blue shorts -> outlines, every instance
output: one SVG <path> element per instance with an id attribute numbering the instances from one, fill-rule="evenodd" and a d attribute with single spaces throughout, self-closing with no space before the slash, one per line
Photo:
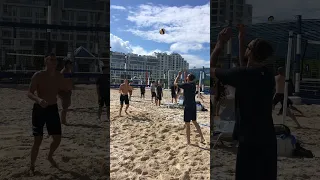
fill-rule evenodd
<path id="1" fill-rule="evenodd" d="M 184 109 L 184 122 L 187 122 L 196 121 L 197 113 L 197 111 L 196 104 L 192 105 L 186 105 Z"/>

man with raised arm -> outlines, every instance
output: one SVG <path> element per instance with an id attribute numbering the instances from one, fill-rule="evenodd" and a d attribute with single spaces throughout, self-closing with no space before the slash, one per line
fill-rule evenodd
<path id="1" fill-rule="evenodd" d="M 44 62 L 45 66 L 45 69 L 37 72 L 32 77 L 28 93 L 28 97 L 35 102 L 33 106 L 32 115 L 32 126 L 34 141 L 31 151 L 31 162 L 29 172 L 34 176 L 35 164 L 43 137 L 43 129 L 45 124 L 49 135 L 52 136 L 53 140 L 51 144 L 47 159 L 53 166 L 57 166 L 55 161 L 53 159 L 53 155 L 55 151 L 59 146 L 61 141 L 61 125 L 58 107 L 57 102 L 57 98 L 58 92 L 63 91 L 67 91 L 69 87 L 64 85 L 64 77 L 60 72 L 56 70 L 57 62 L 55 54 L 52 53 L 45 56 Z"/>
<path id="2" fill-rule="evenodd" d="M 236 180 L 250 179 L 269 180 L 277 180 L 277 144 L 272 115 L 272 107 L 273 91 L 275 86 L 275 82 L 273 72 L 266 67 L 264 63 L 273 53 L 272 46 L 264 40 L 260 39 L 253 39 L 248 45 L 245 52 L 243 62 L 248 62 L 240 67 L 229 69 L 220 69 L 216 68 L 217 61 L 218 57 L 226 43 L 232 36 L 231 28 L 224 28 L 219 34 L 217 43 L 210 57 L 211 65 L 211 75 L 219 79 L 223 84 L 232 86 L 236 89 L 235 96 L 235 108 L 236 120 L 235 129 L 233 135 L 234 139 L 239 142 L 236 165 Z"/>
<path id="3" fill-rule="evenodd" d="M 204 143 L 205 140 L 201 131 L 201 129 L 199 125 L 196 120 L 197 115 L 197 111 L 195 98 L 196 92 L 196 85 L 194 81 L 195 77 L 193 74 L 189 74 L 186 79 L 186 83 L 179 84 L 178 82 L 181 76 L 182 72 L 179 72 L 179 73 L 174 82 L 174 85 L 179 87 L 179 88 L 183 89 L 184 95 L 184 119 L 186 130 L 187 143 L 189 146 L 190 142 L 190 122 L 192 121 L 196 128 L 199 134 L 201 139 L 201 143 Z"/>

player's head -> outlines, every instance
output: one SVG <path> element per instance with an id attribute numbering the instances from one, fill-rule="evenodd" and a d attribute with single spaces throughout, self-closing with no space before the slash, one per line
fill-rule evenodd
<path id="1" fill-rule="evenodd" d="M 280 75 L 284 75 L 285 74 L 285 70 L 284 67 L 279 67 L 278 70 L 278 74 Z"/>
<path id="2" fill-rule="evenodd" d="M 64 67 L 67 69 L 72 69 L 72 61 L 68 59 L 67 58 L 64 62 Z"/>
<path id="3" fill-rule="evenodd" d="M 245 58 L 248 64 L 249 63 L 261 63 L 263 62 L 273 54 L 273 49 L 271 45 L 266 41 L 260 38 L 252 40 L 248 45 L 245 54 Z"/>
<path id="4" fill-rule="evenodd" d="M 128 84 L 128 79 L 124 79 L 123 83 L 124 81 L 124 84 Z"/>
<path id="5" fill-rule="evenodd" d="M 102 69 L 103 74 L 107 74 L 108 72 L 108 68 L 105 66 L 103 66 Z"/>
<path id="6" fill-rule="evenodd" d="M 54 53 L 50 53 L 46 55 L 44 59 L 44 63 L 45 67 L 49 70 L 55 70 L 57 66 L 57 62 L 56 55 Z"/>
<path id="7" fill-rule="evenodd" d="M 190 74 L 187 75 L 187 82 L 191 82 L 195 80 L 195 76 L 194 75 L 190 73 Z"/>

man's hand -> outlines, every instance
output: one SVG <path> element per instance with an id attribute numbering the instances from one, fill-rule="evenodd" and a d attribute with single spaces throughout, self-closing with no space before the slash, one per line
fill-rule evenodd
<path id="1" fill-rule="evenodd" d="M 38 103 L 42 108 L 46 108 L 48 105 L 48 104 L 45 100 L 41 99 L 40 100 L 39 98 Z"/>
<path id="2" fill-rule="evenodd" d="M 219 33 L 218 37 L 218 41 L 219 41 L 223 43 L 227 42 L 232 36 L 232 29 L 230 28 L 225 28 Z"/>

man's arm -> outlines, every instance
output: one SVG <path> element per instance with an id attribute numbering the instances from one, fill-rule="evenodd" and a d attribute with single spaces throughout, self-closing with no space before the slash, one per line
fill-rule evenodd
<path id="1" fill-rule="evenodd" d="M 28 98 L 29 98 L 35 102 L 39 104 L 41 100 L 38 96 L 35 95 L 35 91 L 37 90 L 38 80 L 39 82 L 38 78 L 39 80 L 39 74 L 40 73 L 36 72 L 31 79 L 31 82 L 29 86 L 29 90 L 27 94 Z"/>
<path id="2" fill-rule="evenodd" d="M 65 80 L 64 74 L 58 73 L 58 78 L 59 86 L 59 90 L 64 91 L 68 90 L 67 87 L 67 83 L 68 83 L 66 78 Z"/>
<path id="3" fill-rule="evenodd" d="M 181 72 L 180 71 L 175 79 L 174 84 L 174 86 L 178 87 L 178 82 L 181 76 Z"/>
<path id="4" fill-rule="evenodd" d="M 123 85 L 120 85 L 119 89 L 119 93 L 123 93 L 122 92 Z"/>

